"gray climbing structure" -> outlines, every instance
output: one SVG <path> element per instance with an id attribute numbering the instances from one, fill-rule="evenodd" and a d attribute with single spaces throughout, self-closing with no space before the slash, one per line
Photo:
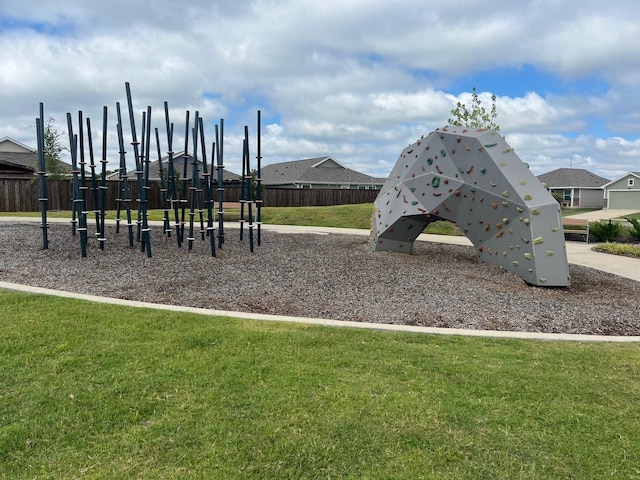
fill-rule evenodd
<path id="1" fill-rule="evenodd" d="M 496 265 L 522 277 L 529 284 L 543 286 L 570 286 L 569 271 L 559 205 L 497 131 L 450 126 L 435 131 L 404 149 L 375 202 L 371 236 L 371 245 L 375 252 L 386 250 L 411 253 L 417 237 L 429 223 L 438 220 L 447 220 L 455 223 L 473 243 L 480 261 Z"/>

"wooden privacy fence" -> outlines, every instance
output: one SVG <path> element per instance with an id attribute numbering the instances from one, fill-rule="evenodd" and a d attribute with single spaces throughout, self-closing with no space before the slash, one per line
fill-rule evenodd
<path id="1" fill-rule="evenodd" d="M 263 206 L 268 207 L 326 206 L 335 205 L 365 203 L 373 203 L 379 191 L 375 190 L 335 189 L 289 189 L 264 187 L 263 192 Z M 13 179 L 0 179 L 0 211 L 10 212 L 40 211 L 38 182 L 33 180 Z M 70 210 L 72 198 L 72 180 L 47 181 L 47 210 Z M 150 209 L 160 209 L 162 204 L 160 187 L 159 182 L 149 182 L 150 189 L 148 193 L 148 205 Z M 116 204 L 118 185 L 118 181 L 108 181 L 107 186 L 107 210 L 116 210 Z M 224 202 L 236 202 L 240 199 L 241 191 L 240 186 L 227 186 L 224 192 Z M 137 182 L 129 182 L 132 200 L 138 198 Z M 87 192 L 87 210 L 94 210 L 92 194 L 90 188 Z"/>

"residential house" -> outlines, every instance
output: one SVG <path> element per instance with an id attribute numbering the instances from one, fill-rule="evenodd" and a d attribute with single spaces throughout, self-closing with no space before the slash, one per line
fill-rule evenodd
<path id="1" fill-rule="evenodd" d="M 267 187 L 274 188 L 330 189 L 368 189 L 379 190 L 387 178 L 377 178 L 348 168 L 330 156 L 270 164 L 262 167 L 261 172 L 262 184 Z"/>
<path id="2" fill-rule="evenodd" d="M 608 183 L 608 179 L 601 177 L 585 169 L 564 168 L 560 168 L 541 175 L 537 177 L 541 183 L 545 184 L 551 192 L 559 195 L 562 199 L 562 205 L 566 207 L 604 208 L 604 185 Z"/>
<path id="3" fill-rule="evenodd" d="M 176 178 L 180 180 L 190 180 L 193 174 L 192 156 L 183 157 L 183 152 L 175 152 L 173 161 Z M 241 181 L 241 176 L 223 168 L 223 184 L 226 186 L 239 185 Z M 160 181 L 159 161 L 149 162 L 149 172 L 148 177 L 150 181 Z M 168 164 L 169 160 L 168 155 L 162 158 L 162 165 L 165 177 L 165 179 L 168 173 Z M 199 158 L 198 163 L 198 175 L 202 181 L 203 176 L 203 163 Z M 138 180 L 134 168 L 128 171 L 128 180 Z M 118 180 L 120 173 L 116 171 L 107 176 L 107 180 Z M 217 170 L 211 171 L 211 166 L 208 162 L 208 171 L 213 176 L 215 181 L 217 181 Z"/>
<path id="4" fill-rule="evenodd" d="M 19 142 L 8 137 L 4 137 L 0 139 L 0 178 L 25 179 L 31 179 L 38 169 L 38 156 L 35 150 Z"/>
<path id="5" fill-rule="evenodd" d="M 0 178 L 5 179 L 32 179 L 39 169 L 37 151 L 9 137 L 4 137 L 0 139 Z M 61 162 L 66 171 L 70 172 L 72 167 L 65 162 Z"/>
<path id="6" fill-rule="evenodd" d="M 604 185 L 604 192 L 606 207 L 610 209 L 636 209 L 640 212 L 640 172 L 628 172 L 620 177 Z"/>

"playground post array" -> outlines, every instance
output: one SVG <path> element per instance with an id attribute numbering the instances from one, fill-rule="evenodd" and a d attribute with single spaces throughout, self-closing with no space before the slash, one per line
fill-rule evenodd
<path id="1" fill-rule="evenodd" d="M 190 123 L 190 112 L 186 110 L 184 149 L 180 157 L 182 161 L 182 179 L 176 171 L 173 137 L 174 127 L 170 120 L 168 104 L 164 101 L 164 109 L 167 140 L 167 161 L 164 167 L 158 127 L 154 129 L 159 171 L 164 233 L 169 239 L 172 235 L 170 213 L 173 209 L 175 231 L 178 248 L 185 241 L 186 213 L 189 208 L 188 250 L 192 249 L 196 236 L 195 215 L 199 216 L 201 239 L 209 238 L 212 257 L 216 255 L 216 213 L 218 224 L 218 249 L 224 246 L 224 119 L 214 126 L 215 140 L 211 145 L 210 171 L 207 157 L 203 117 L 196 110 L 192 127 Z M 72 180 L 72 235 L 79 233 L 82 256 L 87 257 L 89 199 L 95 216 L 95 234 L 100 249 L 104 251 L 106 239 L 107 169 L 108 108 L 103 106 L 102 133 L 101 172 L 96 171 L 98 167 L 94 154 L 91 118 L 83 118 L 83 111 L 78 111 L 77 133 L 75 131 L 71 113 L 67 113 L 67 122 Z M 151 230 L 148 219 L 149 213 L 151 129 L 151 106 L 143 110 L 140 138 L 137 131 L 130 85 L 127 81 L 125 86 L 138 195 L 135 200 L 137 208 L 137 231 L 135 237 L 142 251 L 151 257 Z M 258 111 L 257 138 L 257 177 L 255 186 L 250 166 L 248 126 L 244 128 L 241 187 L 240 240 L 243 240 L 243 225 L 247 206 L 250 252 L 254 251 L 254 226 L 258 229 L 258 245 L 260 245 L 261 205 L 261 178 L 260 111 Z M 120 222 L 126 221 L 130 248 L 134 246 L 132 214 L 133 201 L 125 148 L 124 127 L 120 103 L 116 101 L 116 128 L 119 162 L 116 199 L 115 234 L 120 232 Z M 44 106 L 42 102 L 36 124 L 38 151 L 39 199 L 42 219 L 43 249 L 49 248 L 47 216 L 46 165 L 44 126 Z M 189 137 L 193 137 L 193 153 L 189 154 Z M 85 153 L 89 155 L 89 173 L 86 168 Z M 218 209 L 216 210 L 214 188 L 217 192 Z M 257 210 L 257 221 L 254 222 L 254 205 Z M 127 219 L 121 218 L 124 208 Z M 192 167 L 188 177 L 188 164 Z M 85 146 L 85 121 L 87 142 Z"/>

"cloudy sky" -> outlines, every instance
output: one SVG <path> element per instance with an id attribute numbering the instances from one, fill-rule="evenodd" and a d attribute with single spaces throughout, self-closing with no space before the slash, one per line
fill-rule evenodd
<path id="1" fill-rule="evenodd" d="M 385 178 L 404 147 L 438 127 L 445 126 L 457 101 L 468 102 L 474 85 L 489 107 L 491 94 L 496 94 L 500 131 L 536 175 L 561 167 L 585 168 L 609 179 L 640 169 L 640 4 L 637 0 L 575 1 L 545 0 L 321 0 L 108 0 L 0 0 L 0 137 L 8 136 L 35 148 L 35 119 L 40 101 L 59 129 L 66 132 L 66 112 L 72 113 L 75 124 L 79 109 L 93 120 L 94 144 L 99 144 L 103 104 L 110 108 L 108 141 L 110 168 L 118 165 L 115 106 L 119 101 L 126 115 L 125 81 L 131 85 L 139 132 L 142 111 L 151 105 L 153 126 L 160 128 L 162 152 L 167 151 L 163 104 L 166 100 L 175 129 L 174 149 L 181 149 L 186 111 L 198 111 L 206 122 L 207 144 L 213 141 L 213 125 L 225 118 L 225 167 L 239 173 L 243 125 L 248 125 L 252 139 L 251 156 L 255 157 L 256 110 L 262 111 L 262 151 L 264 164 L 329 155 L 354 169 Z M 126 143 L 131 141 L 128 121 L 124 122 Z"/>

